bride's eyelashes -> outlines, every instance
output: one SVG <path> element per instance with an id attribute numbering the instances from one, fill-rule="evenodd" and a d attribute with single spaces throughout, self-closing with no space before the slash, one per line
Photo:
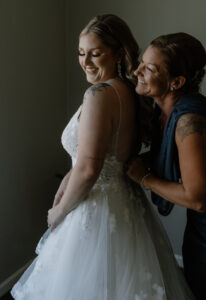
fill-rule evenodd
<path id="1" fill-rule="evenodd" d="M 98 57 L 102 54 L 98 53 L 91 53 L 91 56 L 94 57 Z M 85 56 L 85 53 L 80 51 L 78 51 L 78 56 Z"/>

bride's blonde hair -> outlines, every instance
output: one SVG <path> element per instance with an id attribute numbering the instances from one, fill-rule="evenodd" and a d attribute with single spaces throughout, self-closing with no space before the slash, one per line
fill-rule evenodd
<path id="1" fill-rule="evenodd" d="M 106 45 L 112 50 L 115 55 L 119 51 L 121 51 L 122 57 L 120 64 L 121 64 L 121 74 L 122 78 L 128 81 L 133 84 L 136 84 L 136 80 L 133 74 L 134 70 L 137 68 L 138 64 L 139 51 L 139 47 L 131 31 L 126 23 L 122 19 L 115 15 L 111 14 L 106 14 L 94 17 L 85 27 L 80 34 L 80 36 L 91 32 L 97 35 L 105 45 Z"/>

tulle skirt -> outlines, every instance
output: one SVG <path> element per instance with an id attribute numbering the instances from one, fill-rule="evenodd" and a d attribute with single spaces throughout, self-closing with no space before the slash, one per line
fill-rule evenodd
<path id="1" fill-rule="evenodd" d="M 69 214 L 59 226 L 52 232 L 48 229 L 41 239 L 37 247 L 37 257 L 12 289 L 12 296 L 17 300 L 151 300 L 189 300 L 193 297 L 175 260 L 170 244 L 163 228 L 156 214 L 142 191 L 139 187 L 134 188 L 124 181 L 120 181 L 103 185 L 96 184 L 85 201 Z"/>

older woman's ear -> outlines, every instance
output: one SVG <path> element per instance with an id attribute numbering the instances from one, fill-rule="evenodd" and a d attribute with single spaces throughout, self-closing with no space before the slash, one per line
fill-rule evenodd
<path id="1" fill-rule="evenodd" d="M 175 78 L 172 82 L 170 86 L 170 89 L 173 90 L 177 90 L 183 87 L 186 82 L 186 78 L 183 76 L 179 76 Z"/>

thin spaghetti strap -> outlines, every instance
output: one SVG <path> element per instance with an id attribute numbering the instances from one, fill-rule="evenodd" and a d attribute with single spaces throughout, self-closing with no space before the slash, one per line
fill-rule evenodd
<path id="1" fill-rule="evenodd" d="M 108 84 L 113 88 L 116 93 L 118 97 L 119 103 L 119 122 L 116 133 L 115 132 L 114 148 L 114 153 L 116 157 L 117 151 L 118 139 L 121 125 L 122 113 L 122 106 L 121 99 L 120 95 L 118 91 L 111 83 L 107 81 Z"/>

